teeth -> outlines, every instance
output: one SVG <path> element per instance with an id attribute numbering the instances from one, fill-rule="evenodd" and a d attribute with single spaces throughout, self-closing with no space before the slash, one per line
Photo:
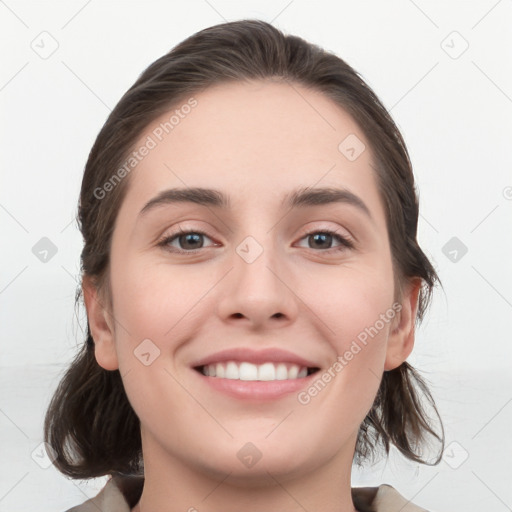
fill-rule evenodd
<path id="1" fill-rule="evenodd" d="M 238 363 L 233 361 L 225 363 L 217 363 L 203 366 L 202 371 L 203 375 L 213 377 L 224 378 L 233 380 L 256 381 L 267 381 L 293 379 L 306 377 L 308 373 L 307 367 L 301 367 L 296 364 L 267 362 L 261 365 L 257 365 L 247 362 Z"/>

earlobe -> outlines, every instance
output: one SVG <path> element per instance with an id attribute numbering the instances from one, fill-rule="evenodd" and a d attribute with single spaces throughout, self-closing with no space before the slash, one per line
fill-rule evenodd
<path id="1" fill-rule="evenodd" d="M 115 370 L 119 368 L 116 350 L 115 349 L 115 334 L 112 317 L 106 305 L 100 296 L 97 287 L 89 276 L 84 276 L 82 282 L 82 289 L 88 320 L 89 326 L 94 342 L 96 360 L 101 367 L 107 370 Z"/>
<path id="2" fill-rule="evenodd" d="M 412 351 L 414 346 L 415 332 L 415 324 L 418 305 L 418 298 L 422 282 L 421 278 L 414 278 L 409 282 L 404 291 L 400 311 L 396 317 L 396 321 L 389 334 L 384 370 L 388 371 L 398 367 L 405 361 Z"/>

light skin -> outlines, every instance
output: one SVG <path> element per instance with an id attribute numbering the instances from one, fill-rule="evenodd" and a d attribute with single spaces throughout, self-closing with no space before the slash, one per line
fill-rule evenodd
<path id="1" fill-rule="evenodd" d="M 369 143 L 351 117 L 324 95 L 299 85 L 269 82 L 221 84 L 194 95 L 198 104 L 136 167 L 117 218 L 112 241 L 110 274 L 113 308 L 110 312 L 89 279 L 83 281 L 84 296 L 98 364 L 107 370 L 119 369 L 128 398 L 140 420 L 146 483 L 139 503 L 131 512 L 176 512 L 196 509 L 201 512 L 240 512 L 324 510 L 331 512 L 355 512 L 350 490 L 351 467 L 358 429 L 373 403 L 383 371 L 398 367 L 412 351 L 420 281 L 406 283 L 400 310 L 307 405 L 299 404 L 296 393 L 261 402 L 237 400 L 210 388 L 190 365 L 203 355 L 234 347 L 262 348 L 278 347 L 315 361 L 324 369 L 329 368 L 366 327 L 372 326 L 395 302 L 393 270 L 384 209 L 377 187 Z M 164 205 L 138 217 L 145 204 L 164 189 L 198 187 L 217 189 L 230 197 L 231 207 L 226 209 L 185 202 Z M 336 203 L 288 208 L 281 206 L 284 197 L 298 187 L 332 187 L 348 189 L 365 203 L 372 218 L 350 203 Z M 355 134 L 367 147 L 355 161 L 349 161 L 337 147 L 350 134 Z M 252 236 L 264 251 L 249 264 L 235 250 L 247 236 Z M 147 338 L 161 351 L 151 365 L 144 365 L 133 352 Z M 250 468 L 242 464 L 236 453 L 250 441 L 261 453 L 261 459 Z M 157 244 L 160 240 L 181 230 L 208 233 L 204 237 L 169 241 L 172 252 Z M 321 241 L 312 235 L 332 229 L 355 244 L 353 248 L 343 247 L 335 237 Z M 164 115 L 140 135 L 141 143 L 169 115 Z M 197 254 L 186 253 L 198 246 Z"/>

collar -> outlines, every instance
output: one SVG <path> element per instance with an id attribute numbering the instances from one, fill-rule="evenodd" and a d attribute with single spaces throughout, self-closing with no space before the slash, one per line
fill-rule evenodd
<path id="1" fill-rule="evenodd" d="M 67 511 L 68 512 L 96 512 L 100 510 L 104 512 L 130 512 L 140 499 L 144 484 L 144 476 L 138 475 L 132 475 L 114 474 L 107 482 L 97 496 Z M 353 504 L 359 512 L 397 512 L 429 512 L 412 503 L 404 497 L 393 487 L 387 484 L 383 484 L 377 487 L 351 487 Z"/>

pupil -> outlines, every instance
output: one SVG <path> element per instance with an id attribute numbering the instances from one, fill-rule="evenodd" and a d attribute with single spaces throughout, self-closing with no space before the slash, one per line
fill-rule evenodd
<path id="1" fill-rule="evenodd" d="M 330 242 L 330 240 L 332 237 L 333 236 L 325 233 L 320 233 L 322 234 L 318 234 L 312 235 L 312 236 L 315 242 L 314 241 L 315 245 L 320 237 L 325 243 L 326 237 Z M 320 249 L 321 248 L 324 246 L 320 245 Z M 325 244 L 324 245 L 325 247 Z"/>
<path id="2" fill-rule="evenodd" d="M 185 249 L 190 240 L 192 243 L 192 247 L 187 247 L 194 249 L 198 246 L 194 246 L 194 242 L 201 242 L 201 237 L 202 235 L 195 233 L 188 233 L 190 234 L 182 235 L 180 238 L 180 245 L 184 246 Z M 200 243 L 198 247 L 202 247 L 202 243 Z M 182 242 L 185 241 L 185 243 Z"/>

